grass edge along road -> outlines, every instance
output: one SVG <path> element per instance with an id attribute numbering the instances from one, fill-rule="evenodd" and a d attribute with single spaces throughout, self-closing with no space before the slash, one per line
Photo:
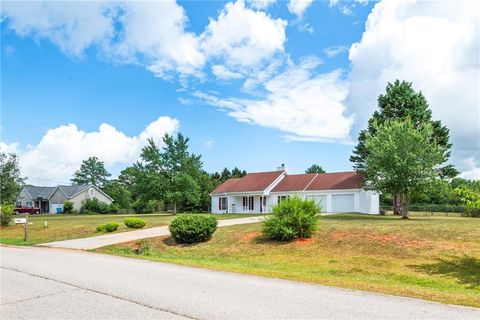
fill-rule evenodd
<path id="1" fill-rule="evenodd" d="M 43 243 L 83 238 L 91 237 L 104 234 L 106 233 L 96 232 L 96 226 L 103 223 L 114 221 L 118 223 L 119 227 L 116 233 L 132 231 L 137 229 L 130 229 L 125 226 L 123 222 L 125 218 L 130 217 L 140 218 L 146 221 L 146 228 L 162 226 L 168 225 L 175 216 L 170 214 L 131 214 L 125 215 L 121 214 L 75 215 L 68 215 L 34 215 L 27 217 L 30 223 L 27 242 L 23 242 L 23 227 L 12 222 L 8 227 L 0 227 L 0 243 L 11 245 L 33 245 Z M 229 214 L 224 215 L 215 215 L 220 220 L 255 216 L 259 215 Z M 13 218 L 24 217 L 24 215 L 18 215 Z M 45 220 L 48 224 L 45 228 Z"/>
<path id="2" fill-rule="evenodd" d="M 349 214 L 322 216 L 319 229 L 312 239 L 304 239 L 289 243 L 269 241 L 260 234 L 261 224 L 240 225 L 218 229 L 209 242 L 193 245 L 176 245 L 169 236 L 153 238 L 100 248 L 94 251 L 104 253 L 185 265 L 328 285 L 424 299 L 439 302 L 480 307 L 480 242 L 480 219 L 473 218 L 416 216 L 404 222 L 396 217 L 368 216 Z M 134 254 L 140 249 L 142 254 Z"/>

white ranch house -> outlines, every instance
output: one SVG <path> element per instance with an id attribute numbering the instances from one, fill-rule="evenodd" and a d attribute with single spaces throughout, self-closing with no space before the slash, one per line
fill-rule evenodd
<path id="1" fill-rule="evenodd" d="M 363 177 L 355 172 L 349 172 L 298 174 L 288 174 L 284 167 L 280 167 L 277 171 L 250 173 L 244 177 L 228 179 L 211 193 L 212 205 L 212 212 L 216 214 L 231 213 L 270 213 L 272 207 L 287 197 L 294 195 L 315 200 L 321 207 L 322 213 L 332 213 L 353 212 L 369 214 L 379 214 L 379 193 L 363 189 Z"/>

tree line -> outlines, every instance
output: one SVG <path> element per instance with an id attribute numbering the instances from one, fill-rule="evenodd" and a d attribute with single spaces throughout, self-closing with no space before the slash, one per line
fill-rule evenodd
<path id="1" fill-rule="evenodd" d="M 468 180 L 457 178 L 458 172 L 454 166 L 448 163 L 452 145 L 449 140 L 449 129 L 438 120 L 433 119 L 431 110 L 426 99 L 421 92 L 415 91 L 409 82 L 397 80 L 387 84 L 386 92 L 378 97 L 378 107 L 368 122 L 368 127 L 359 133 L 358 142 L 350 158 L 355 170 L 365 176 L 365 188 L 379 192 L 383 204 L 390 203 L 395 214 L 407 218 L 410 205 L 417 203 L 430 203 L 455 205 L 463 203 L 480 215 L 480 182 L 476 180 Z M 117 179 L 109 180 L 110 173 L 106 170 L 102 161 L 95 157 L 84 160 L 72 179 L 72 184 L 82 184 L 89 183 L 97 185 L 113 198 L 120 208 L 133 210 L 140 213 L 167 210 L 187 212 L 208 212 L 211 203 L 209 193 L 228 178 L 246 176 L 246 172 L 235 167 L 231 170 L 225 168 L 222 172 L 209 173 L 204 170 L 201 156 L 189 151 L 189 139 L 180 133 L 175 136 L 164 135 L 162 148 L 150 138 L 141 151 L 140 160 L 123 170 Z M 0 153 L 1 204 L 12 203 L 20 191 L 25 179 L 21 178 L 17 155 Z M 320 165 L 315 164 L 306 169 L 306 173 L 322 173 L 326 171 Z"/>

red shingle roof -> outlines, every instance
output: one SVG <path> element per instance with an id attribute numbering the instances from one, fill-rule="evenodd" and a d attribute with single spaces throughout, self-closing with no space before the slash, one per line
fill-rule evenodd
<path id="1" fill-rule="evenodd" d="M 288 175 L 279 182 L 272 190 L 272 192 L 307 191 L 345 189 L 357 189 L 362 187 L 363 183 L 363 176 L 353 172 L 338 172 L 336 173 L 326 173 L 318 174 L 314 173 L 308 174 L 298 174 Z M 242 178 L 232 178 L 227 180 L 213 191 L 212 194 L 220 194 L 234 192 L 256 192 L 263 191 L 275 181 L 284 171 L 273 171 L 271 172 L 250 173 Z"/>
<path id="2" fill-rule="evenodd" d="M 315 172 L 310 174 L 298 174 L 288 175 L 280 181 L 280 183 L 272 189 L 272 192 L 293 191 L 301 191 L 305 189 L 312 181 L 317 175 Z"/>
<path id="3" fill-rule="evenodd" d="M 250 173 L 242 178 L 232 178 L 227 180 L 222 184 L 212 191 L 212 194 L 219 194 L 227 192 L 254 192 L 263 191 L 275 181 L 284 171 L 273 171 L 269 172 Z"/>
<path id="4" fill-rule="evenodd" d="M 344 189 L 354 189 L 361 188 L 363 184 L 363 176 L 354 172 L 338 172 L 336 173 L 326 173 L 318 174 L 311 184 L 305 189 L 308 191 L 321 190 Z"/>

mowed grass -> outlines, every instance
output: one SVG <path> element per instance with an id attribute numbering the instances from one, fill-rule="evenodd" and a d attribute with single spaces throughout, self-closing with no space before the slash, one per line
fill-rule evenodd
<path id="1" fill-rule="evenodd" d="M 480 219 L 455 217 L 429 217 L 417 216 L 405 221 L 393 216 L 370 216 L 350 214 L 325 216 L 320 219 L 320 228 L 311 240 L 303 240 L 290 243 L 272 242 L 261 236 L 261 224 L 241 225 L 218 229 L 211 240 L 205 243 L 187 246 L 175 244 L 170 237 L 154 238 L 97 249 L 99 252 L 200 267 L 308 282 L 418 298 L 448 303 L 480 307 Z M 132 249 L 141 246 L 143 253 L 136 255 Z"/>
<path id="2" fill-rule="evenodd" d="M 23 227 L 12 222 L 10 226 L 6 227 L 0 227 L 0 243 L 15 245 L 27 245 L 64 240 L 81 238 L 102 235 L 96 231 L 96 226 L 103 223 L 114 221 L 120 224 L 119 228 L 116 232 L 132 231 L 124 225 L 123 220 L 128 217 L 137 217 L 146 221 L 145 228 L 168 225 L 175 216 L 168 214 L 149 214 L 115 215 L 109 214 L 107 215 L 39 215 L 29 216 L 27 220 L 31 223 L 28 227 L 28 237 L 27 242 L 23 242 Z M 226 219 L 246 217 L 251 215 L 231 215 L 217 215 L 217 219 Z M 24 217 L 22 214 L 14 217 L 15 218 Z M 46 220 L 48 227 L 43 227 Z"/>

